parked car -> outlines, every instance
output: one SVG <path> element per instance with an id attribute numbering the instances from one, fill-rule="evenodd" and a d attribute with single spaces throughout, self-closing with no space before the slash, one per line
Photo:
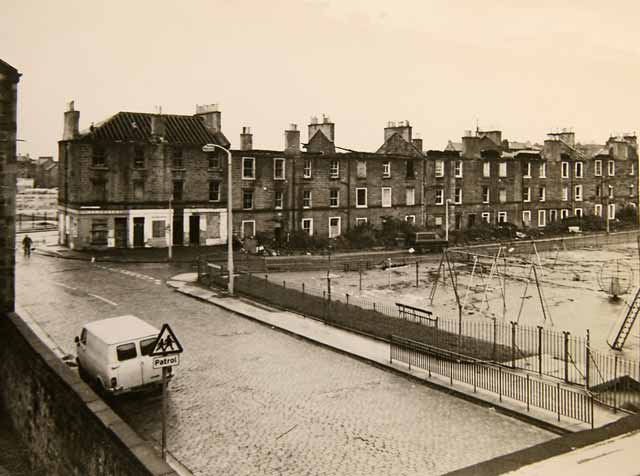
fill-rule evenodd
<path id="1" fill-rule="evenodd" d="M 414 232 L 407 234 L 406 245 L 414 249 L 416 253 L 439 252 L 448 246 L 448 241 L 441 238 L 436 232 Z"/>
<path id="2" fill-rule="evenodd" d="M 151 353 L 160 330 L 132 314 L 95 321 L 84 325 L 79 336 L 75 336 L 78 369 L 81 377 L 95 388 L 97 392 L 107 396 L 147 390 L 161 390 L 162 380 L 162 369 L 153 369 Z"/>

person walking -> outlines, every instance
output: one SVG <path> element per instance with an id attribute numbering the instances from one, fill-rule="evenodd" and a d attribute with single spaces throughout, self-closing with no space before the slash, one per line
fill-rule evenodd
<path id="1" fill-rule="evenodd" d="M 27 257 L 30 257 L 33 243 L 33 240 L 28 236 L 30 235 L 26 235 L 23 240 L 22 243 L 24 251 L 24 255 Z"/>

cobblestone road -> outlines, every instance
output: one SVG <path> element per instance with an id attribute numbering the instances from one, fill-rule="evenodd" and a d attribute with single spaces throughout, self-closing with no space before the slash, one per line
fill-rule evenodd
<path id="1" fill-rule="evenodd" d="M 67 353 L 74 353 L 73 338 L 84 321 L 130 313 L 135 314 L 158 326 L 168 321 L 186 349 L 170 388 L 169 450 L 196 474 L 264 475 L 420 475 L 439 474 L 554 438 L 552 434 L 389 373 L 356 360 L 281 333 L 177 293 L 137 274 L 164 280 L 182 270 L 161 265 L 111 265 L 109 270 L 88 263 L 57 260 L 36 255 L 27 262 L 20 259 L 17 265 L 17 301 Z M 160 440 L 160 399 L 151 397 L 129 397 L 116 404 L 116 409 L 143 437 Z M 113 272 L 113 268 L 136 273 Z"/>

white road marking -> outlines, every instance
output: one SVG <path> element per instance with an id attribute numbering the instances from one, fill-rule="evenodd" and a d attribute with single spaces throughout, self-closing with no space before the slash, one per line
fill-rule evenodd
<path id="1" fill-rule="evenodd" d="M 98 295 L 87 293 L 88 295 L 100 300 L 101 300 L 111 305 L 116 306 L 117 306 L 117 303 L 116 303 Z"/>
<path id="2" fill-rule="evenodd" d="M 122 274 L 136 278 L 150 281 L 157 285 L 162 285 L 162 280 L 144 274 L 116 268 L 107 267 L 107 266 L 98 265 L 95 267 L 113 272 L 117 272 Z"/>
<path id="3" fill-rule="evenodd" d="M 77 288 L 63 284 L 64 283 L 54 282 L 52 283 L 55 285 L 56 285 L 72 290 L 77 290 Z"/>

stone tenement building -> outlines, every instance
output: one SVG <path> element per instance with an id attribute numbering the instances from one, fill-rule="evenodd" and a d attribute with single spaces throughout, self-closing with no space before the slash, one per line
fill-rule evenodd
<path id="1" fill-rule="evenodd" d="M 400 218 L 422 227 L 443 231 L 448 210 L 450 229 L 464 229 L 485 221 L 491 223 L 509 222 L 519 227 L 543 227 L 555 220 L 575 216 L 596 215 L 614 218 L 618 210 L 637 203 L 636 163 L 638 159 L 636 137 L 630 135 L 610 138 L 605 145 L 576 145 L 574 132 L 551 133 L 542 146 L 503 140 L 501 131 L 467 131 L 460 144 L 450 142 L 444 150 L 423 152 L 422 140 L 413 138 L 409 122 L 391 123 L 385 128 L 383 145 L 374 153 L 355 151 L 335 146 L 335 124 L 326 117 L 310 120 L 307 144 L 301 144 L 300 132 L 294 123 L 284 133 L 283 150 L 254 149 L 252 131 L 246 126 L 240 135 L 240 148 L 232 150 L 233 234 L 241 239 L 264 233 L 281 240 L 297 230 L 317 236 L 334 238 L 364 221 L 379 226 L 386 217 Z M 227 175 L 226 153 L 217 147 L 214 152 L 202 152 L 206 143 L 230 147 L 221 129 L 221 115 L 215 106 L 197 107 L 195 116 L 185 116 L 122 112 L 82 132 L 78 131 L 79 112 L 71 109 L 65 113 L 65 132 L 60 145 L 59 206 L 60 242 L 76 248 L 127 247 L 181 245 L 208 245 L 226 243 Z"/>
<path id="2" fill-rule="evenodd" d="M 605 145 L 576 144 L 574 132 L 549 133 L 543 145 L 533 145 L 503 140 L 501 131 L 478 131 L 473 134 L 469 130 L 464 136 L 461 143 L 450 143 L 443 151 L 428 151 L 427 156 L 427 178 L 425 189 L 427 206 L 425 210 L 427 226 L 442 227 L 448 209 L 452 229 L 463 229 L 483 221 L 490 223 L 508 222 L 523 228 L 544 228 L 548 223 L 565 218 L 595 215 L 608 219 L 615 219 L 617 212 L 627 205 L 637 209 L 638 195 L 637 165 L 638 161 L 637 139 L 635 135 L 626 134 L 620 137 L 611 137 Z"/>
<path id="3" fill-rule="evenodd" d="M 17 119 L 17 89 L 20 75 L 14 67 L 0 60 L 0 314 L 14 311 L 15 283 L 15 215 L 16 175 L 16 141 Z"/>

